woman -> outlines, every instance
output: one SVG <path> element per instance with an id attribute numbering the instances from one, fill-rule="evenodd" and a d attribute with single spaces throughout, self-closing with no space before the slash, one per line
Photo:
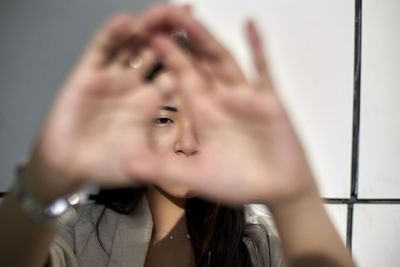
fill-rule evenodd
<path id="1" fill-rule="evenodd" d="M 259 203 L 268 205 L 277 224 L 286 258 L 292 266 L 355 266 L 324 211 L 303 152 L 269 76 L 259 38 L 252 23 L 247 26 L 248 34 L 258 75 L 255 83 L 248 82 L 232 57 L 190 13 L 186 7 L 158 6 L 147 11 L 134 21 L 129 15 L 120 15 L 109 22 L 95 37 L 75 69 L 62 88 L 51 110 L 29 160 L 20 173 L 20 181 L 3 202 L 0 210 L 2 218 L 0 249 L 11 251 L 3 255 L 0 262 L 6 266 L 73 266 L 77 265 L 144 266 L 261 266 L 270 264 L 277 252 L 268 228 L 245 226 L 243 210 L 223 206 L 240 206 L 247 203 Z M 112 208 L 106 209 L 99 205 L 84 208 L 79 212 L 80 218 L 65 225 L 56 239 L 57 227 L 35 221 L 35 213 L 21 205 L 21 199 L 34 199 L 45 205 L 76 191 L 89 181 L 105 187 L 127 187 L 148 185 L 141 196 L 109 202 L 106 193 L 101 193 L 98 201 Z M 188 36 L 188 53 L 183 51 L 169 36 L 175 29 L 184 29 Z M 168 72 L 159 73 L 150 84 L 144 78 L 159 59 L 164 63 Z M 126 188 L 128 197 L 134 195 Z M 112 210 L 129 213 L 122 215 Z"/>

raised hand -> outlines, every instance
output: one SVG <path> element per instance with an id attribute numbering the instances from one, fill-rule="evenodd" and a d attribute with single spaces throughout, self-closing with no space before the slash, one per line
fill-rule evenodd
<path id="1" fill-rule="evenodd" d="M 218 43 L 202 25 L 186 12 L 173 7 L 151 9 L 148 14 L 148 21 L 144 20 L 141 30 L 152 33 L 152 46 L 165 63 L 175 82 L 175 87 L 180 93 L 191 116 L 200 145 L 199 153 L 189 161 L 184 162 L 179 158 L 163 155 L 163 160 L 158 175 L 153 177 L 155 182 L 167 181 L 188 186 L 195 192 L 205 197 L 226 202 L 235 203 L 261 202 L 270 204 L 287 199 L 293 199 L 297 195 L 310 191 L 317 192 L 302 149 L 283 106 L 273 86 L 266 64 L 260 39 L 252 22 L 248 24 L 247 31 L 253 54 L 258 76 L 254 83 L 248 82 L 231 55 L 222 45 Z M 166 32 L 175 28 L 187 31 L 190 55 L 184 52 L 174 43 Z"/>
<path id="2" fill-rule="evenodd" d="M 24 171 L 24 182 L 28 190 L 44 201 L 49 201 L 72 192 L 85 182 L 90 182 L 107 186 L 131 185 L 135 173 L 132 164 L 139 157 L 143 169 L 148 156 L 154 155 L 149 146 L 149 136 L 148 125 L 162 100 L 159 93 L 149 84 L 144 81 L 144 76 L 154 65 L 156 61 L 155 54 L 136 40 L 133 32 L 135 23 L 129 15 L 122 14 L 113 18 L 97 33 L 74 70 L 63 86 L 50 112 L 36 143 L 30 160 Z M 141 59 L 140 68 L 136 69 L 129 66 L 129 62 L 132 58 Z M 125 170 L 129 165 L 129 173 Z"/>

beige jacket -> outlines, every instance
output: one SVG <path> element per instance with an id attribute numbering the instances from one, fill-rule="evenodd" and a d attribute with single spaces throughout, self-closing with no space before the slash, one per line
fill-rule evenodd
<path id="1" fill-rule="evenodd" d="M 99 242 L 96 233 L 96 224 L 103 209 L 102 205 L 89 205 L 81 208 L 78 213 L 72 210 L 67 220 L 64 218 L 58 235 L 51 247 L 50 251 L 51 267 L 76 267 L 80 266 L 87 267 L 101 267 L 105 266 L 114 267 L 140 267 L 144 266 L 148 246 L 151 239 L 153 223 L 150 211 L 146 197 L 143 197 L 135 211 L 129 215 L 119 214 L 107 208 L 99 228 L 100 235 L 104 247 L 108 254 L 104 251 Z M 267 263 L 261 266 L 276 267 L 285 266 L 280 248 L 278 239 L 272 235 L 270 235 L 266 244 L 270 247 L 270 251 L 266 248 L 265 260 Z M 259 218 L 252 217 L 250 220 L 259 222 Z"/>

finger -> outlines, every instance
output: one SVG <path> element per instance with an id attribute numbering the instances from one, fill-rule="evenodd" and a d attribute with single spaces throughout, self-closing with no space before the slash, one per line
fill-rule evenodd
<path id="1" fill-rule="evenodd" d="M 190 191 L 193 195 L 213 201 L 219 201 L 223 200 L 224 202 L 233 204 L 235 201 L 233 196 L 232 198 L 232 190 L 226 189 L 227 187 L 234 188 L 240 188 L 235 183 L 235 181 L 226 177 L 215 177 L 215 175 L 210 169 L 210 167 L 204 164 L 200 160 L 188 161 L 182 161 L 178 158 L 174 157 L 166 153 L 159 154 L 160 159 L 156 167 L 157 171 L 151 170 L 147 166 L 148 173 L 153 172 L 147 177 L 152 177 L 146 181 L 150 181 L 154 184 L 161 186 L 165 185 L 181 187 L 185 188 Z"/>
<path id="2" fill-rule="evenodd" d="M 118 54 L 109 67 L 110 71 L 114 73 L 119 73 L 127 77 L 130 82 L 135 83 L 141 83 L 145 81 L 150 73 L 152 73 L 157 67 L 159 62 L 155 52 L 147 46 L 143 46 L 139 49 L 135 44 L 127 43 L 123 48 L 119 49 Z"/>
<path id="3" fill-rule="evenodd" d="M 272 87 L 272 83 L 268 68 L 264 51 L 260 36 L 256 27 L 254 21 L 250 20 L 247 23 L 246 27 L 248 38 L 252 53 L 253 59 L 258 76 L 257 79 L 257 87 L 267 89 Z"/>
<path id="4" fill-rule="evenodd" d="M 167 6 L 158 6 L 151 9 L 142 16 L 138 21 L 136 30 L 141 34 L 156 32 L 170 32 L 177 29 L 182 29 L 186 31 L 189 39 L 187 40 L 190 51 L 202 60 L 206 60 L 209 64 L 213 64 L 215 71 L 219 74 L 221 78 L 234 82 L 246 80 L 239 67 L 228 50 L 217 41 L 207 29 L 188 12 L 179 7 L 169 5 Z"/>
<path id="5" fill-rule="evenodd" d="M 156 34 L 152 39 L 150 43 L 152 47 L 157 53 L 159 57 L 165 64 L 166 68 L 176 80 L 176 89 L 183 93 L 184 96 L 190 95 L 188 98 L 189 100 L 197 97 L 194 97 L 205 89 L 203 83 L 202 78 L 200 73 L 196 70 L 191 61 L 188 57 L 168 36 L 160 34 Z"/>
<path id="6" fill-rule="evenodd" d="M 132 49 L 131 47 L 127 47 L 123 49 L 119 53 L 114 61 L 110 67 L 110 68 L 123 69 L 127 71 L 135 74 L 141 78 L 144 79 L 150 71 L 154 68 L 158 61 L 155 52 L 145 46 L 139 49 Z"/>
<path id="7" fill-rule="evenodd" d="M 155 87 L 153 83 L 144 83 L 141 88 L 134 92 L 132 97 L 134 97 L 136 105 L 135 108 L 139 111 L 141 115 L 144 119 L 144 121 L 152 121 L 155 115 L 159 113 L 159 109 L 165 101 L 164 96 Z M 168 86 L 165 91 L 169 90 Z"/>
<path id="8" fill-rule="evenodd" d="M 132 159 L 127 166 L 128 173 L 137 180 L 141 182 L 154 184 L 158 185 L 181 186 L 186 186 L 192 183 L 185 179 L 184 171 L 189 169 L 186 162 L 184 165 L 182 161 L 178 161 L 165 153 L 149 149 L 150 153 L 141 153 L 140 158 Z M 187 179 L 187 172 L 186 177 Z"/>
<path id="9" fill-rule="evenodd" d="M 132 69 L 132 60 L 141 62 L 139 66 L 136 68 L 134 68 L 135 71 L 139 73 L 140 77 L 145 78 L 156 65 L 158 61 L 155 51 L 147 47 L 143 47 L 137 54 L 132 56 L 129 60 L 130 61 L 129 65 Z"/>
<path id="10" fill-rule="evenodd" d="M 186 12 L 190 14 L 192 11 L 192 6 L 189 4 L 185 4 L 184 3 L 183 8 Z"/>
<path id="11" fill-rule="evenodd" d="M 101 67 L 107 64 L 110 60 L 115 54 L 117 49 L 132 35 L 133 31 L 133 19 L 130 15 L 126 14 L 118 14 L 109 20 L 97 33 L 89 44 L 86 50 L 85 54 L 83 58 L 84 63 L 96 67 Z"/>
<path id="12" fill-rule="evenodd" d="M 124 48 L 120 48 L 117 53 L 114 57 L 114 60 L 111 61 L 113 62 L 109 62 L 109 68 L 115 67 L 118 68 L 125 68 L 129 67 L 129 60 L 132 56 L 133 53 L 129 47 L 122 47 Z"/>
<path id="13" fill-rule="evenodd" d="M 170 31 L 178 29 L 184 29 L 190 36 L 190 42 L 197 44 L 196 48 L 198 52 L 206 54 L 212 58 L 218 59 L 217 58 L 224 54 L 225 50 L 201 24 L 182 8 L 170 5 L 166 5 L 162 6 L 157 6 L 144 13 L 142 17 L 138 20 L 137 31 L 143 34 L 161 31 Z"/>
<path id="14" fill-rule="evenodd" d="M 152 86 L 153 84 L 155 90 L 159 90 L 162 95 L 170 95 L 172 96 L 175 87 L 176 89 L 177 85 L 177 84 L 173 76 L 170 72 L 163 72 L 159 74 L 158 74 L 154 80 L 152 82 Z"/>
<path id="15" fill-rule="evenodd" d="M 163 34 L 154 35 L 150 42 L 151 47 L 155 50 L 160 59 L 168 69 L 168 70 L 173 71 L 176 75 L 180 76 L 184 76 L 186 72 L 190 71 L 193 67 L 191 62 L 187 57 L 176 44 L 172 42 L 171 38 L 167 35 Z"/>

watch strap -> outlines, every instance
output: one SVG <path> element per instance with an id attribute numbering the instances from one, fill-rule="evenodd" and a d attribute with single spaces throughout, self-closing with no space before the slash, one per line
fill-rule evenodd
<path id="1" fill-rule="evenodd" d="M 49 225 L 54 224 L 57 218 L 67 211 L 70 206 L 80 203 L 80 196 L 77 194 L 73 194 L 67 198 L 60 198 L 51 203 L 46 205 L 39 200 L 34 197 L 25 190 L 22 184 L 21 171 L 23 166 L 19 165 L 16 170 L 16 180 L 14 186 L 14 192 L 19 202 L 20 206 L 24 212 L 34 219 L 37 223 Z"/>

